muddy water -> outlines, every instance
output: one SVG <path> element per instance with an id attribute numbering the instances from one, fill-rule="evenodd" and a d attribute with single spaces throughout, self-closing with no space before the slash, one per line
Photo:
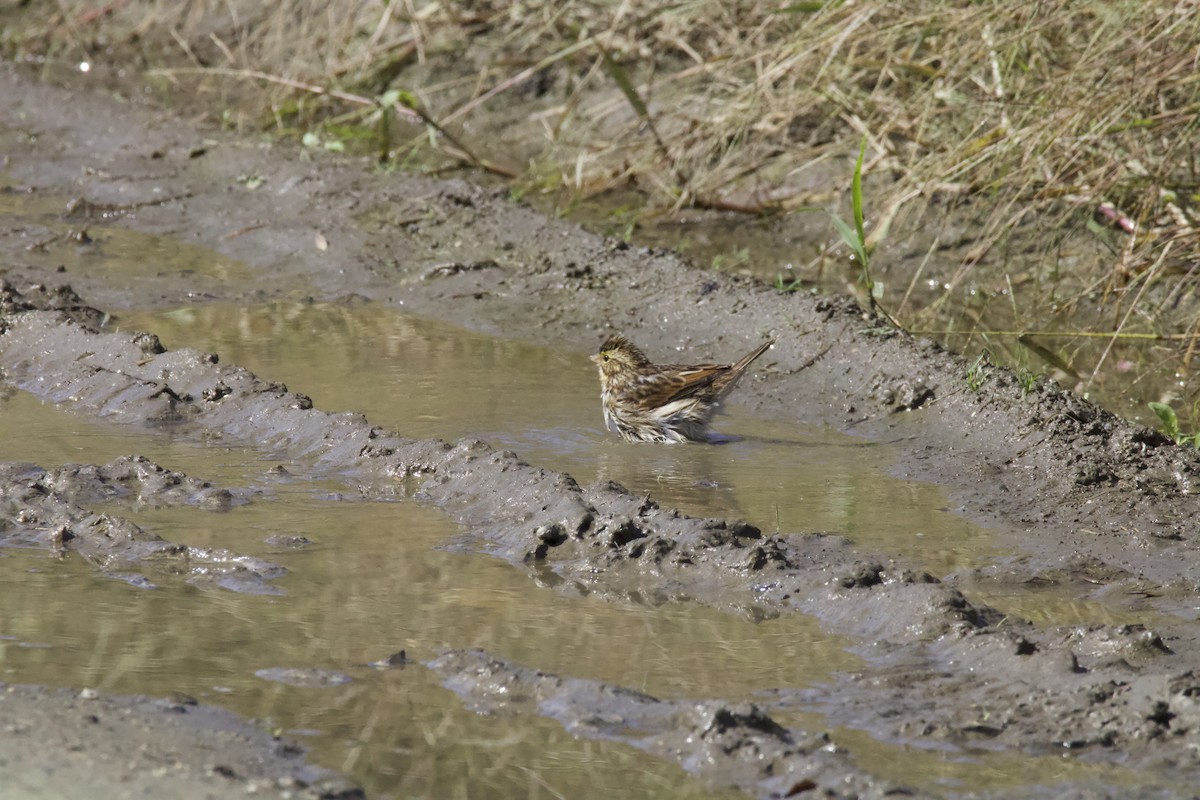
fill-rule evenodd
<path id="1" fill-rule="evenodd" d="M 626 444 L 603 429 L 597 373 L 585 356 L 475 334 L 454 326 L 371 305 L 274 304 L 248 308 L 213 304 L 172 312 L 123 316 L 114 323 L 117 328 L 154 330 L 168 347 L 188 345 L 218 352 L 223 359 L 310 395 L 320 409 L 364 412 L 373 422 L 415 437 L 461 438 L 469 435 L 515 451 L 532 463 L 570 473 L 581 483 L 608 478 L 693 515 L 744 518 L 768 532 L 830 531 L 849 535 L 872 549 L 918 557 L 936 575 L 990 562 L 997 554 L 985 531 L 944 510 L 946 502 L 936 488 L 888 478 L 889 449 L 824 430 L 756 420 L 739 413 L 735 394 L 728 412 L 713 427 L 729 441 L 718 446 L 658 447 Z M 685 358 L 687 354 L 662 353 L 661 360 Z M 737 354 L 695 354 L 704 360 Z"/>
<path id="2" fill-rule="evenodd" d="M 674 768 L 613 743 L 575 740 L 555 723 L 534 716 L 488 717 L 474 715 L 419 664 L 386 672 L 360 666 L 403 648 L 417 663 L 448 647 L 482 647 L 499 656 L 565 675 L 602 680 L 672 698 L 760 699 L 767 688 L 814 686 L 858 665 L 844 645 L 799 615 L 757 623 L 697 607 L 619 605 L 559 595 L 535 586 L 524 573 L 487 557 L 437 549 L 456 532 L 440 514 L 415 504 L 361 501 L 341 485 L 279 479 L 255 451 L 206 445 L 78 417 L 15 392 L 0 400 L 0 440 L 6 460 L 101 463 L 133 451 L 192 475 L 255 490 L 253 502 L 220 514 L 200 510 L 111 508 L 170 540 L 264 556 L 290 569 L 277 583 L 281 596 L 246 596 L 164 581 L 152 592 L 99 576 L 82 561 L 23 550 L 1 550 L 6 575 L 0 645 L 3 680 L 96 686 L 120 692 L 183 693 L 219 703 L 306 738 L 322 763 L 347 770 L 373 791 L 405 795 L 711 797 Z M 835 531 L 858 539 L 866 549 L 908 554 L 938 575 L 1001 558 L 986 532 L 947 512 L 937 490 L 888 478 L 889 449 L 818 430 L 750 419 L 735 406 L 717 425 L 730 440 L 720 446 L 667 448 L 626 445 L 602 430 L 595 372 L 584 356 L 496 340 L 368 304 L 278 305 L 251 307 L 212 305 L 150 315 L 127 314 L 114 325 L 155 331 L 169 347 L 197 346 L 306 393 L 323 409 L 363 411 L 375 422 L 413 436 L 478 437 L 514 449 L 533 462 L 570 472 L 582 481 L 609 478 L 694 514 L 744 517 L 768 531 Z M 893 763 L 903 780 L 962 789 L 1000 785 L 952 758 L 879 744 L 862 734 L 856 752 L 868 762 Z M 260 677 L 265 669 L 330 669 L 352 680 L 305 687 Z M 993 772 L 1029 779 L 1028 771 L 999 756 L 983 758 Z M 1104 611 L 1062 605 L 1062 622 Z M 1036 772 L 1053 778 L 1061 768 L 1050 758 Z M 277 536 L 305 538 L 298 548 L 273 543 Z M 1012 597 L 1015 614 L 1029 595 Z"/>
<path id="3" fill-rule="evenodd" d="M 307 739 L 319 762 L 347 770 L 372 790 L 400 796 L 583 796 L 680 797 L 711 796 L 707 788 L 686 780 L 677 769 L 622 745 L 575 740 L 556 723 L 533 716 L 491 718 L 472 714 L 420 664 L 383 672 L 361 666 L 402 649 L 414 660 L 428 659 L 446 647 L 483 647 L 502 656 L 569 674 L 622 683 L 667 697 L 750 697 L 759 686 L 804 684 L 854 664 L 838 642 L 801 617 L 757 623 L 702 608 L 653 609 L 561 597 L 533 588 L 527 577 L 492 558 L 438 550 L 455 531 L 442 514 L 412 503 L 365 502 L 304 481 L 264 484 L 265 465 L 243 452 L 181 444 L 141 432 L 136 449 L 195 475 L 220 475 L 235 486 L 258 485 L 259 499 L 221 514 L 188 508 L 114 509 L 168 539 L 262 555 L 290 570 L 278 583 L 282 596 L 239 595 L 159 581 L 160 589 L 149 591 L 101 576 L 83 560 L 31 550 L 0 549 L 5 578 L 3 612 L 0 616 L 0 680 L 97 687 L 118 692 L 184 693 L 238 710 Z M 0 441 L 15 443 L 4 457 L 101 462 L 132 449 L 128 432 L 48 407 L 19 393 L 1 402 Z M 257 676 L 262 669 L 332 669 L 352 680 L 324 687 L 298 686 Z M 277 537 L 304 537 L 310 543 L 297 547 L 273 543 Z"/>
<path id="4" fill-rule="evenodd" d="M 898 480 L 888 474 L 892 453 L 887 443 L 868 443 L 827 430 L 753 418 L 739 411 L 734 392 L 728 411 L 713 425 L 726 442 L 716 446 L 657 447 L 627 444 L 603 429 L 597 372 L 586 356 L 476 334 L 459 327 L 371 304 L 273 304 L 248 307 L 218 304 L 147 314 L 124 314 L 112 323 L 119 330 L 154 330 L 168 347 L 191 346 L 216 352 L 224 359 L 310 395 L 322 410 L 363 412 L 373 422 L 415 437 L 437 437 L 452 441 L 469 435 L 512 450 L 534 464 L 567 472 L 582 483 L 608 478 L 692 515 L 745 519 L 769 533 L 833 532 L 851 537 L 866 550 L 914 558 L 936 577 L 996 564 L 1012 554 L 994 543 L 992 533 L 951 511 L 938 487 Z M 1146 616 L 1079 599 L 1070 588 L 1037 592 L 965 581 L 960 586 L 971 598 L 1020 617 L 1048 625 L 1146 620 Z M 662 353 L 660 359 L 680 360 L 689 354 Z"/>
<path id="5" fill-rule="evenodd" d="M 190 288 L 189 296 L 200 299 L 231 281 L 244 281 L 251 275 L 250 269 L 245 263 L 172 238 L 147 235 L 106 223 L 109 218 L 130 212 L 132 208 L 93 204 L 52 194 L 30 193 L 0 194 L 0 215 L 10 219 L 20 219 L 24 226 L 19 229 L 31 258 L 52 258 L 66 281 L 73 275 L 100 270 L 117 285 L 136 281 L 152 297 L 157 286 L 174 287 L 182 278 Z"/>
<path id="6" fill-rule="evenodd" d="M 75 415 L 15 391 L 0 401 L 0 440 L 4 459 L 98 463 L 136 451 L 167 466 L 254 491 L 251 502 L 221 513 L 185 508 L 109 507 L 168 539 L 263 556 L 287 568 L 279 596 L 241 595 L 163 581 L 152 592 L 102 576 L 80 559 L 30 550 L 0 549 L 6 583 L 0 629 L 0 680 L 81 686 L 160 695 L 178 692 L 231 708 L 305 739 L 319 762 L 348 771 L 371 791 L 399 796 L 520 796 L 721 797 L 721 793 L 682 776 L 678 769 L 618 744 L 574 739 L 556 722 L 533 716 L 474 715 L 419 664 L 444 648 L 482 647 L 496 655 L 560 674 L 608 681 L 663 697 L 771 701 L 764 689 L 813 686 L 859 664 L 840 642 L 798 614 L 757 623 L 700 607 L 676 605 L 654 608 L 562 596 L 534 586 L 524 573 L 489 557 L 439 549 L 455 532 L 441 513 L 409 502 L 367 502 L 346 494 L 346 486 L 277 477 L 254 451 L 203 445 Z M 839 476 L 866 469 L 863 447 L 812 431 L 786 431 L 733 414 L 722 425 L 746 438 L 716 448 L 635 448 L 613 442 L 596 427 L 590 370 L 575 390 L 591 401 L 579 415 L 562 403 L 558 427 L 529 412 L 526 431 L 504 434 L 501 393 L 434 392 L 440 414 L 420 414 L 386 369 L 356 386 L 325 380 L 278 353 L 254 367 L 326 395 L 322 402 L 422 426 L 421 435 L 468 430 L 474 418 L 488 438 L 510 439 L 578 471 L 592 458 L 595 471 L 668 474 L 650 488 L 700 508 L 755 508 L 758 497 L 784 493 L 764 477 L 781 468 L 775 447 L 830 467 L 836 458 L 848 459 Z M 371 309 L 287 307 L 227 311 L 239 319 L 175 313 L 146 320 L 168 340 L 202 341 L 202 332 L 174 329 L 166 322 L 203 318 L 228 338 L 214 348 L 243 364 L 273 348 L 246 330 L 292 331 L 285 339 L 303 341 L 302 330 L 347 331 L 336 354 L 297 347 L 295 359 L 343 365 L 367 335 L 380 342 L 386 329 L 417 335 L 430 353 L 462 353 L 441 363 L 427 355 L 423 369 L 464 379 L 473 373 L 466 361 L 478 357 L 507 375 L 545 359 L 547 373 L 569 374 L 560 360 L 577 360 Z M 837 734 L 861 759 L 900 781 L 958 789 L 1002 788 L 1034 768 L 1042 779 L 1088 771 L 1075 763 L 984 753 L 955 755 L 882 744 L 863 733 L 842 729 Z M 881 523 L 847 495 L 811 505 L 819 519 L 867 534 Z M 259 677 L 264 669 L 331 670 L 327 686 L 305 686 Z M 403 648 L 414 664 L 385 672 L 363 666 Z M 908 488 L 887 500 L 917 515 L 923 490 Z M 791 712 L 779 707 L 779 720 L 821 730 L 820 715 Z M 952 561 L 968 557 L 947 535 L 928 557 Z M 790 476 L 809 496 L 819 493 L 817 475 Z M 778 512 L 786 530 L 803 510 L 799 501 Z M 737 461 L 766 452 L 766 464 L 738 470 Z M 657 453 L 687 454 L 672 473 Z M 696 485 L 690 475 L 721 475 L 720 486 Z M 304 537 L 301 546 L 281 545 L 279 537 Z M 349 323 L 374 318 L 370 332 Z M 294 326 L 265 325 L 285 315 Z M 438 380 L 408 373 L 419 385 Z"/>
<path id="7" fill-rule="evenodd" d="M 773 687 L 810 688 L 860 664 L 842 642 L 800 615 L 758 622 L 690 606 L 642 607 L 566 597 L 538 587 L 523 572 L 484 556 L 440 550 L 456 532 L 441 514 L 415 504 L 361 501 L 345 485 L 279 477 L 257 451 L 190 441 L 73 415 L 18 392 L 0 398 L 0 458 L 41 463 L 102 463 L 131 452 L 220 485 L 250 490 L 251 502 L 221 514 L 193 509 L 108 507 L 169 540 L 262 556 L 289 569 L 274 597 L 205 590 L 159 578 L 153 592 L 102 576 L 80 560 L 25 550 L 0 550 L 6 581 L 0 627 L 0 679 L 157 694 L 180 692 L 233 709 L 305 738 L 319 762 L 348 771 L 371 791 L 399 796 L 548 796 L 711 797 L 710 788 L 684 778 L 678 769 L 616 743 L 576 740 L 555 722 L 532 715 L 490 717 L 473 714 L 419 663 L 445 648 L 480 647 L 503 658 L 569 676 L 612 682 L 663 697 L 769 701 Z M 947 510 L 938 489 L 889 478 L 890 448 L 825 431 L 753 419 L 733 405 L 716 427 L 728 440 L 717 446 L 653 447 L 624 444 L 602 429 L 596 371 L 583 355 L 490 338 L 371 304 L 206 305 L 150 314 L 123 313 L 113 328 L 154 330 L 168 347 L 199 347 L 309 395 L 320 409 L 362 411 L 374 422 L 414 437 L 481 438 L 581 480 L 611 479 L 692 514 L 744 518 L 769 532 L 829 531 L 849 535 L 870 551 L 905 554 L 939 576 L 989 564 L 1006 555 L 985 531 Z M 103 267 L 140 282 L 186 275 L 201 298 L 208 286 L 242 278 L 239 265 L 173 243 L 105 227 L 91 232 L 93 245 L 74 247 L 63 236 L 79 228 L 58 218 L 58 203 L 43 210 L 54 250 L 69 272 Z M 901 781 L 956 790 L 1018 786 L 1034 769 L 1042 781 L 1065 775 L 1060 761 L 980 753 L 950 755 L 879 743 L 862 732 L 837 731 L 861 759 Z M 964 586 L 976 598 L 1045 624 L 1116 620 L 1118 612 L 1071 598 Z M 263 670 L 332 670 L 320 686 L 291 685 Z M 824 719 L 783 703 L 779 720 L 822 730 Z M 403 649 L 414 664 L 382 672 L 362 666 Z M 737 353 L 654 353 L 664 361 L 735 357 Z M 281 545 L 279 537 L 303 537 L 301 546 Z M 321 683 L 322 676 L 300 672 L 296 680 Z"/>
<path id="8" fill-rule="evenodd" d="M 51 467 L 63 464 L 102 464 L 121 456 L 139 454 L 160 465 L 211 481 L 219 486 L 246 487 L 263 482 L 256 476 L 281 462 L 269 461 L 253 450 L 221 447 L 198 447 L 165 434 L 125 425 L 98 422 L 56 407 L 27 393 L 0 386 L 0 461 L 27 461 L 43 467 Z"/>
<path id="9" fill-rule="evenodd" d="M 1089 779 L 1109 787 L 1138 787 L 1140 776 L 1134 771 L 1117 767 L 1087 764 L 1062 754 L 1037 756 L 1020 753 L 979 751 L 970 753 L 882 745 L 861 731 L 842 729 L 836 733 L 837 740 L 853 751 L 856 762 L 873 774 L 902 784 L 937 787 L 952 796 L 959 792 L 994 792 L 1002 798 L 1004 791 L 1025 787 L 1034 775 L 1041 786 L 1050 786 Z M 1053 789 L 1047 789 L 1047 796 L 1053 796 Z"/>

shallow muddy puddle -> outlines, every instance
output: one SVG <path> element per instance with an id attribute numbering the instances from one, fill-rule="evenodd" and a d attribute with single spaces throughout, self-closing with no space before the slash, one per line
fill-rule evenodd
<path id="1" fill-rule="evenodd" d="M 873 776 L 905 786 L 918 787 L 939 797 L 1006 796 L 1006 792 L 1023 797 L 1034 796 L 1055 797 L 1067 795 L 1066 785 L 1090 784 L 1111 791 L 1115 787 L 1129 787 L 1132 797 L 1147 789 L 1147 776 L 1140 771 L 1116 764 L 1090 763 L 1076 754 L 1048 745 L 1036 753 L 1005 750 L 981 740 L 979 746 L 963 748 L 930 742 L 920 746 L 880 740 L 864 730 L 850 727 L 838 727 L 830 730 L 831 738 L 851 754 L 854 761 Z M 774 705 L 768 699 L 765 704 L 774 719 L 784 726 L 812 730 L 822 725 L 822 716 L 811 711 L 797 710 L 784 689 Z M 1153 785 L 1165 793 L 1151 796 L 1190 796 L 1190 786 L 1165 776 Z M 1095 797 L 1118 796 L 1097 789 Z M 1038 787 L 1040 794 L 1029 795 L 1030 786 Z"/>
<path id="2" fill-rule="evenodd" d="M 609 682 L 668 699 L 760 700 L 764 688 L 813 686 L 861 665 L 841 641 L 799 613 L 758 622 L 686 603 L 654 607 L 567 596 L 536 586 L 525 573 L 491 557 L 442 549 L 457 531 L 440 512 L 411 502 L 363 501 L 343 484 L 270 474 L 275 462 L 252 451 L 177 439 L 159 432 L 72 414 L 17 391 L 0 400 L 3 458 L 41 463 L 101 463 L 132 452 L 230 488 L 254 487 L 250 502 L 221 513 L 188 507 L 134 508 L 116 502 L 107 508 L 170 540 L 260 556 L 288 568 L 274 597 L 204 589 L 157 575 L 155 591 L 106 577 L 82 560 L 28 549 L 0 548 L 6 583 L 0 625 L 0 680 L 94 687 L 119 693 L 185 694 L 230 708 L 302 738 L 320 763 L 348 771 L 369 790 L 383 795 L 709 797 L 723 795 L 627 745 L 574 738 L 557 722 L 534 715 L 476 715 L 420 664 L 446 648 L 480 647 L 499 657 L 563 675 Z M 719 425 L 733 440 L 720 446 L 664 448 L 624 445 L 602 432 L 593 373 L 584 358 L 480 336 L 370 306 L 272 306 L 255 309 L 209 308 L 123 319 L 158 332 L 168 345 L 195 344 L 312 394 L 321 407 L 363 410 L 375 421 L 423 436 L 471 432 L 585 477 L 604 474 L 698 513 L 747 515 L 766 502 L 777 503 L 781 530 L 808 530 L 802 519 L 864 538 L 882 522 L 862 504 L 890 506 L 889 531 L 912 531 L 895 509 L 947 519 L 965 536 L 984 536 L 931 502 L 933 491 L 888 480 L 879 470 L 880 448 L 818 431 L 800 430 L 731 413 Z M 909 770 L 903 779 L 922 785 L 976 786 L 956 756 L 950 778 L 936 753 L 925 772 Z M 903 749 L 845 730 L 869 760 L 889 753 L 893 763 L 909 764 Z M 979 555 L 948 538 L 931 547 L 929 559 L 949 566 Z M 542 411 L 523 401 L 531 371 L 536 381 L 558 380 Z M 365 665 L 404 649 L 411 664 L 380 671 Z M 867 472 L 862 490 L 827 491 L 825 481 L 850 483 Z M 786 458 L 815 466 L 779 478 Z M 801 713 L 796 721 L 820 728 L 821 716 Z M 297 670 L 272 681 L 263 670 Z M 478 392 L 480 379 L 505 390 Z"/>
<path id="3" fill-rule="evenodd" d="M 1117 602 L 1108 603 L 1085 598 L 1086 592 L 1073 585 L 1051 585 L 1034 587 L 1004 586 L 966 581 L 959 588 L 977 602 L 987 604 L 1040 626 L 1088 624 L 1119 625 L 1144 625 L 1152 627 L 1160 620 L 1166 621 L 1161 610 L 1136 607 L 1146 605 L 1135 595 L 1113 598 Z"/>
<path id="4" fill-rule="evenodd" d="M 344 574 L 336 584 L 288 578 L 289 597 L 281 599 L 196 591 L 176 586 L 147 592 L 101 578 L 79 559 L 51 560 L 39 552 L 0 550 L 6 576 L 0 655 L 3 681 L 92 686 L 115 692 L 167 695 L 178 693 L 233 709 L 301 739 L 318 763 L 347 771 L 374 796 L 505 797 L 554 796 L 607 796 L 697 798 L 723 795 L 685 777 L 678 768 L 619 744 L 575 739 L 556 722 L 531 715 L 479 715 L 465 708 L 457 696 L 440 687 L 440 678 L 418 664 L 383 672 L 355 665 L 387 655 L 389 647 L 409 643 L 412 657 L 430 657 L 429 645 L 438 641 L 488 643 L 493 637 L 508 641 L 530 635 L 499 610 L 507 596 L 490 597 L 491 611 L 453 596 L 461 570 L 398 557 L 391 562 L 409 562 L 387 580 L 353 581 Z M 256 671 L 277 668 L 327 668 L 349 677 L 349 682 L 308 687 L 257 678 Z M 321 548 L 320 555 L 287 560 L 297 575 L 307 569 L 301 562 L 328 559 L 363 566 L 335 547 Z M 433 605 L 447 610 L 427 615 Z"/>
<path id="5" fill-rule="evenodd" d="M 991 532 L 953 512 L 936 486 L 899 480 L 888 474 L 892 457 L 889 444 L 866 442 L 825 429 L 754 418 L 739 411 L 735 390 L 728 410 L 713 424 L 724 443 L 711 446 L 654 446 L 624 443 L 603 428 L 596 371 L 586 356 L 483 335 L 371 303 L 209 305 L 163 312 L 123 314 L 112 322 L 115 329 L 155 331 L 167 347 L 191 346 L 218 353 L 222 359 L 309 395 L 324 410 L 362 412 L 373 422 L 412 437 L 477 438 L 514 451 L 531 463 L 569 473 L 583 484 L 606 478 L 691 515 L 745 519 L 768 533 L 828 532 L 848 536 L 865 549 L 914 559 L 939 578 L 991 565 L 1013 554 L 994 543 Z M 968 582 L 961 587 L 969 597 L 1042 625 L 1113 622 L 1127 613 L 1100 603 L 1019 591 Z M 681 357 L 660 353 L 662 361 Z"/>
<path id="6" fill-rule="evenodd" d="M 1129 787 L 1133 793 L 1145 788 L 1145 777 L 1136 771 L 1118 766 L 1090 764 L 1065 754 L 1032 755 L 1020 753 L 979 750 L 968 752 L 883 744 L 859 730 L 841 729 L 835 734 L 839 742 L 850 749 L 856 761 L 874 774 L 906 785 L 933 786 L 953 797 L 956 793 L 993 792 L 1002 797 L 1005 791 L 1028 786 L 1032 780 L 1045 789 L 1045 796 L 1053 798 L 1069 782 L 1090 780 L 1106 787 Z M 1164 781 L 1164 785 L 1181 792 L 1189 787 Z"/>
<path id="7" fill-rule="evenodd" d="M 502 658 L 569 676 L 607 681 L 667 698 L 759 699 L 764 688 L 812 686 L 861 665 L 841 641 L 798 614 L 758 622 L 690 605 L 643 606 L 561 595 L 539 586 L 524 572 L 487 556 L 441 550 L 457 532 L 442 514 L 409 502 L 363 502 L 347 485 L 267 474 L 276 463 L 253 450 L 217 446 L 76 416 L 18 392 L 0 399 L 0 436 L 5 460 L 101 463 L 131 452 L 230 488 L 255 487 L 251 502 L 222 513 L 186 508 L 105 507 L 172 541 L 235 549 L 288 567 L 277 596 L 234 594 L 163 579 L 153 592 L 104 577 L 76 556 L 59 559 L 37 550 L 0 549 L 6 584 L 0 614 L 0 679 L 159 694 L 181 692 L 254 716 L 305 739 L 322 763 L 347 770 L 371 791 L 394 796 L 537 796 L 714 797 L 675 768 L 621 744 L 577 738 L 537 715 L 475 715 L 420 664 L 443 648 L 481 647 Z M 319 409 L 359 411 L 406 436 L 479 437 L 581 480 L 611 479 L 692 514 L 744 518 L 768 532 L 826 531 L 848 535 L 869 551 L 904 554 L 941 576 L 1004 558 L 989 533 L 948 510 L 938 489 L 889 478 L 890 446 L 749 417 L 734 404 L 716 426 L 729 440 L 720 446 L 656 447 L 623 444 L 602 428 L 595 370 L 583 355 L 494 339 L 371 304 L 209 305 L 156 314 L 123 314 L 114 327 L 154 331 L 168 347 L 198 347 L 311 396 Z M 864 732 L 839 729 L 836 736 L 870 771 L 953 792 L 1086 778 L 1120 785 L 1114 770 L 1010 755 L 918 751 L 877 742 Z M 65 236 L 81 227 L 60 217 L 59 205 L 46 207 L 46 252 L 73 271 L 113 260 L 143 265 L 118 274 L 131 281 L 186 274 L 201 297 L 208 286 L 242 278 L 241 265 L 167 241 L 147 251 L 148 237 L 106 228 L 86 247 Z M 1046 625 L 1119 619 L 1108 609 L 1054 594 L 963 587 L 970 595 Z M 363 665 L 403 649 L 414 664 L 384 672 Z M 737 353 L 652 353 L 663 360 L 730 358 Z M 267 679 L 264 670 L 297 670 L 287 675 L 308 686 Z M 800 723 L 821 730 L 824 718 L 809 713 Z M 295 548 L 271 537 L 303 537 Z"/>
<path id="8" fill-rule="evenodd" d="M 599 479 L 615 480 L 635 492 L 649 492 L 658 503 L 695 515 L 743 518 L 767 532 L 830 532 L 848 535 L 867 548 L 915 557 L 936 575 L 988 563 L 1001 552 L 991 544 L 988 532 L 949 511 L 937 487 L 900 481 L 886 474 L 892 459 L 888 448 L 825 430 L 754 419 L 738 412 L 735 392 L 728 415 L 719 416 L 713 428 L 728 441 L 715 446 L 659 447 L 625 443 L 603 429 L 597 372 L 584 355 L 489 337 L 373 304 L 270 304 L 253 307 L 212 304 L 167 312 L 123 315 L 114 322 L 115 329 L 155 331 L 167 347 L 190 346 L 217 352 L 224 362 L 237 364 L 310 396 L 319 409 L 362 412 L 373 422 L 412 437 L 477 438 L 514 451 L 530 463 L 569 473 L 583 484 Z"/>
<path id="9" fill-rule="evenodd" d="M 200 447 L 162 431 L 96 420 L 58 408 L 28 393 L 0 385 L 0 460 L 29 462 L 45 468 L 68 464 L 105 464 L 118 457 L 139 454 L 168 469 L 177 470 L 225 488 L 247 488 L 261 483 L 263 473 L 282 462 L 249 449 L 209 445 Z"/>

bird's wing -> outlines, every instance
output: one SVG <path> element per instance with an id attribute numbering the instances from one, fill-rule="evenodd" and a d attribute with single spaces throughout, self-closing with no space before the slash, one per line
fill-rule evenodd
<path id="1" fill-rule="evenodd" d="M 638 388 L 638 399 L 646 405 L 652 407 L 664 406 L 672 402 L 690 397 L 712 385 L 713 381 L 730 370 L 729 365 L 700 365 L 688 367 L 679 367 L 665 366 L 662 372 L 641 382 Z"/>

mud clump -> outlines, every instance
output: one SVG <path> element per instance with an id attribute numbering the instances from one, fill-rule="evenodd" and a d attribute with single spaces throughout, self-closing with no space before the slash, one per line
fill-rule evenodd
<path id="1" fill-rule="evenodd" d="M 104 465 L 70 465 L 46 472 L 43 481 L 51 491 L 75 503 L 86 504 L 117 501 L 130 503 L 135 507 L 156 507 L 180 505 L 189 505 L 208 510 L 225 511 L 245 501 L 228 489 L 215 487 L 211 483 L 159 466 L 143 456 L 124 456 Z"/>
<path id="2" fill-rule="evenodd" d="M 855 775 L 848 753 L 836 747 L 828 734 L 785 729 L 756 705 L 713 702 L 669 701 L 601 682 L 566 678 L 517 665 L 477 650 L 447 652 L 428 664 L 469 707 L 488 713 L 534 712 L 553 718 L 573 733 L 620 740 L 683 765 L 688 771 L 721 785 L 737 787 L 756 796 L 785 797 L 801 783 L 829 798 L 879 798 L 910 793 L 901 787 Z"/>
<path id="3" fill-rule="evenodd" d="M 200 548 L 169 542 L 122 517 L 88 510 L 87 504 L 122 501 L 153 506 L 183 503 L 207 510 L 225 510 L 232 501 L 233 493 L 161 468 L 141 456 L 119 459 L 105 466 L 73 465 L 49 469 L 26 463 L 0 462 L 0 545 L 45 548 L 60 554 L 77 553 L 106 573 L 140 587 L 154 588 L 153 579 L 181 576 L 192 584 L 252 593 L 279 593 L 272 581 L 285 573 L 285 569 L 265 561 L 222 549 Z"/>

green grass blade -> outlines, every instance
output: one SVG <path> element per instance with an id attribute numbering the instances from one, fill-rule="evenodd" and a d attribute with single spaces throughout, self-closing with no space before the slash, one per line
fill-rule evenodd
<path id="1" fill-rule="evenodd" d="M 866 238 L 864 228 L 862 185 L 862 172 L 867 142 L 867 136 L 863 136 L 852 179 L 852 206 L 858 242 L 862 243 L 860 249 L 865 249 Z"/>
<path id="2" fill-rule="evenodd" d="M 607 48 L 599 46 L 605 69 L 617 85 L 637 114 L 644 120 L 650 120 L 648 109 L 632 83 L 623 67 L 612 58 Z"/>
<path id="3" fill-rule="evenodd" d="M 1036 341 L 1028 334 L 1022 334 L 1017 340 L 1020 344 L 1030 350 L 1052 366 L 1060 370 L 1077 381 L 1082 379 L 1078 372 L 1068 363 L 1056 353 Z"/>

